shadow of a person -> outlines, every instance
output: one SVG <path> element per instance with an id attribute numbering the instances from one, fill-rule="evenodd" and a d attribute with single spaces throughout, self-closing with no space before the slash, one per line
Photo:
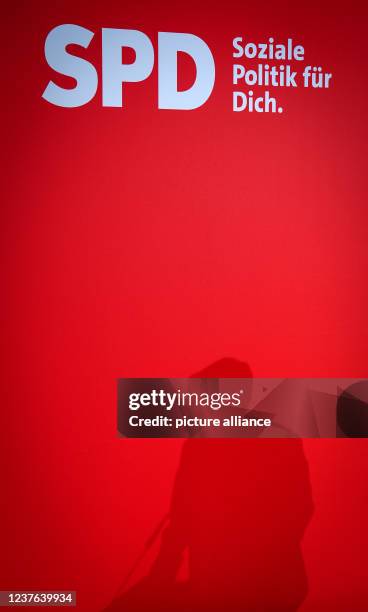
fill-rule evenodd
<path id="1" fill-rule="evenodd" d="M 307 581 L 301 549 L 301 540 L 312 513 L 312 500 L 308 469 L 301 439 L 261 439 L 227 438 L 223 439 L 189 439 L 184 444 L 173 492 L 168 525 L 163 533 L 160 551 L 147 577 L 112 606 L 109 610 L 124 610 L 130 612 L 151 608 L 174 612 L 183 610 L 276 611 L 290 612 L 298 608 L 307 594 Z M 225 359 L 196 374 L 195 378 L 251 378 L 248 365 L 231 359 Z M 177 578 L 185 550 L 188 554 L 188 581 L 179 584 Z"/>

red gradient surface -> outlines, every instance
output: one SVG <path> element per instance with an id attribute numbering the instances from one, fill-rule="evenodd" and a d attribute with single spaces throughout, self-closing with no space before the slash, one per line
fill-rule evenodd
<path id="1" fill-rule="evenodd" d="M 120 440 L 116 438 L 116 378 L 127 376 L 187 376 L 228 355 L 250 363 L 254 376 L 366 377 L 368 340 L 366 138 L 366 11 L 361 3 L 317 2 L 192 2 L 75 2 L 22 2 L 4 8 L 3 118 L 5 133 L 1 248 L 2 252 L 3 398 L 1 437 L 2 486 L 1 589 L 77 589 L 80 610 L 98 611 L 109 601 L 148 536 L 168 507 L 182 442 L 175 440 Z M 100 86 L 95 99 L 83 108 L 70 110 L 53 107 L 40 98 L 52 75 L 43 58 L 44 39 L 51 28 L 64 22 L 82 25 L 97 33 L 83 56 L 101 65 L 101 27 L 136 28 L 148 34 L 157 50 L 157 31 L 191 32 L 205 39 L 217 62 L 215 91 L 205 106 L 192 112 L 157 111 L 157 69 L 145 82 L 126 87 L 126 109 L 102 108 Z M 366 609 L 367 487 L 368 446 L 365 440 L 316 440 L 304 442 L 310 469 L 315 511 L 303 543 L 310 589 L 302 611 Z M 285 110 L 283 116 L 231 112 L 232 38 L 238 35 L 257 42 L 271 36 L 283 42 L 290 36 L 306 48 L 306 61 L 333 73 L 332 88 L 327 90 L 282 90 L 276 93 Z M 193 65 L 183 60 L 183 87 L 193 76 Z"/>

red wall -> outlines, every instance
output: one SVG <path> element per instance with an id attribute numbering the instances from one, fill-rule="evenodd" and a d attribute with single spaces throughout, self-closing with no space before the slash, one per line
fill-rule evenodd
<path id="1" fill-rule="evenodd" d="M 228 355 L 248 362 L 255 376 L 366 376 L 368 329 L 366 159 L 365 15 L 360 2 L 252 2 L 92 2 L 82 0 L 45 2 L 41 1 L 7 6 L 1 23 L 6 46 L 2 67 L 5 134 L 1 248 L 4 254 L 2 317 L 4 324 L 2 458 L 5 470 L 1 589 L 77 589 L 81 610 L 98 610 L 109 600 L 144 541 L 167 508 L 182 442 L 174 440 L 116 440 L 116 378 L 126 376 L 186 376 Z M 214 53 L 217 73 L 214 93 L 204 107 L 191 112 L 157 111 L 157 69 L 146 82 L 126 87 L 126 109 L 101 108 L 101 90 L 88 106 L 71 110 L 53 107 L 40 98 L 52 74 L 43 57 L 43 44 L 49 29 L 62 23 L 76 23 L 97 32 L 84 56 L 100 66 L 100 27 L 137 28 L 148 34 L 157 49 L 157 31 L 191 32 L 203 37 Z M 305 442 L 316 509 L 303 543 L 311 590 L 302 610 L 362 610 L 368 594 L 365 576 L 367 495 L 365 483 L 368 461 L 366 440 L 316 440 Z M 231 112 L 232 37 L 240 35 L 252 40 L 292 37 L 306 48 L 306 63 L 321 65 L 334 76 L 329 90 L 281 90 L 277 94 L 286 112 L 279 116 Z M 183 65 L 185 81 L 193 67 Z"/>

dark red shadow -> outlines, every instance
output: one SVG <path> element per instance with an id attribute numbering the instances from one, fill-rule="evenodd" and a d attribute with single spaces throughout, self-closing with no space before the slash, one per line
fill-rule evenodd
<path id="1" fill-rule="evenodd" d="M 176 612 L 197 610 L 250 611 L 296 611 L 307 595 L 307 580 L 301 549 L 301 540 L 312 514 L 313 507 L 308 468 L 301 439 L 190 439 L 185 442 L 175 483 L 167 527 L 163 531 L 160 551 L 148 576 L 111 604 L 109 612 L 142 612 L 147 609 Z M 247 364 L 231 359 L 224 359 L 195 374 L 195 378 L 251 378 L 251 373 Z M 183 583 L 176 580 L 186 550 L 189 561 L 188 580 Z"/>

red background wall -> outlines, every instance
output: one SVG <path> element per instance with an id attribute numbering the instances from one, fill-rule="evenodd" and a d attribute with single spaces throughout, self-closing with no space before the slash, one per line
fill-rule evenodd
<path id="1" fill-rule="evenodd" d="M 4 167 L 1 246 L 3 257 L 1 314 L 4 325 L 2 459 L 4 465 L 1 589 L 76 589 L 82 610 L 98 610 L 109 600 L 144 541 L 167 508 L 182 442 L 173 440 L 116 440 L 116 378 L 124 376 L 186 376 L 227 355 L 249 362 L 255 376 L 367 376 L 367 221 L 365 161 L 366 121 L 366 13 L 360 3 L 318 2 L 188 2 L 183 3 L 55 1 L 3 6 L 2 33 L 6 48 L 3 63 Z M 97 32 L 84 56 L 100 66 L 101 26 L 142 29 L 157 47 L 157 31 L 192 32 L 202 37 L 213 51 L 217 69 L 215 91 L 206 105 L 192 112 L 157 111 L 157 69 L 146 82 L 126 87 L 126 109 L 102 109 L 100 86 L 96 98 L 83 108 L 70 110 L 53 107 L 40 98 L 52 74 L 43 57 L 44 40 L 52 26 L 73 22 Z M 306 440 L 316 511 L 303 543 L 311 590 L 302 610 L 362 610 L 367 596 L 366 574 L 367 536 L 363 529 L 368 505 L 365 483 L 368 461 L 366 440 Z M 331 90 L 275 90 L 285 110 L 283 116 L 231 112 L 232 37 L 240 35 L 251 41 L 292 38 L 306 47 L 306 62 L 333 73 Z M 183 63 L 183 83 L 191 81 L 192 65 Z"/>

